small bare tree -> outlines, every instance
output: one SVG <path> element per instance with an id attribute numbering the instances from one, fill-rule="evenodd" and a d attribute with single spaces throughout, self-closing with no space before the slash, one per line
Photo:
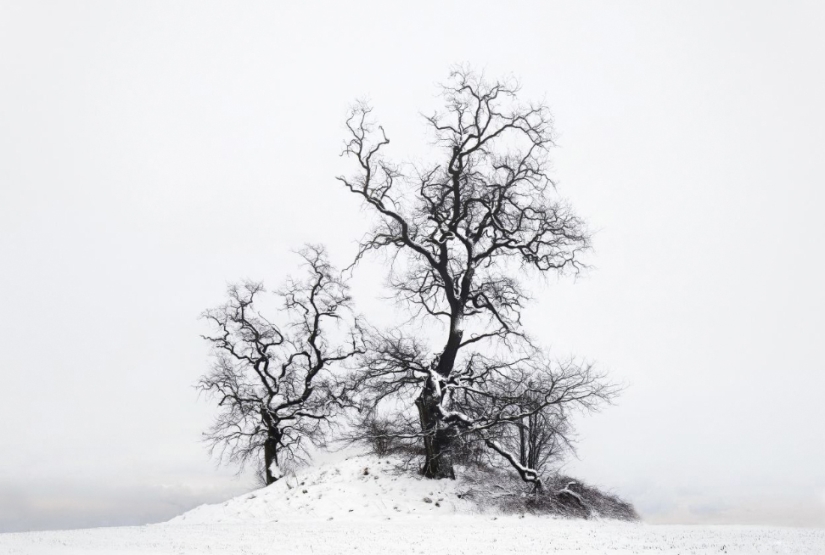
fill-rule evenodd
<path id="1" fill-rule="evenodd" d="M 550 369 L 548 373 L 558 375 L 558 368 L 566 367 L 563 371 L 590 375 L 591 379 L 586 383 L 580 383 L 578 389 L 580 394 L 588 390 L 583 403 L 569 395 L 550 403 L 542 392 L 546 387 L 532 387 L 513 400 L 514 405 L 523 416 L 519 419 L 506 422 L 487 435 L 486 440 L 496 442 L 501 451 L 506 451 L 522 467 L 534 470 L 537 476 L 543 476 L 551 464 L 562 460 L 565 455 L 574 450 L 572 425 L 570 420 L 571 412 L 576 409 L 594 410 L 600 401 L 609 401 L 617 391 L 614 387 L 607 385 L 599 377 L 593 378 L 591 367 L 579 368 L 571 361 L 564 365 L 558 365 L 556 370 Z"/>
<path id="2" fill-rule="evenodd" d="M 519 462 L 523 466 L 534 469 L 541 475 L 549 463 L 560 460 L 567 451 L 572 449 L 571 436 L 571 426 L 567 413 L 564 408 L 551 407 L 551 410 L 542 410 L 525 417 L 516 424 L 517 432 L 514 436 L 518 441 Z"/>
<path id="3" fill-rule="evenodd" d="M 531 270 L 539 274 L 577 272 L 582 266 L 579 255 L 590 246 L 586 227 L 565 202 L 555 196 L 555 186 L 547 172 L 547 151 L 553 144 L 552 121 L 546 104 L 520 104 L 516 82 L 488 80 L 463 68 L 453 71 L 443 90 L 445 110 L 425 118 L 443 157 L 430 165 L 400 166 L 382 157 L 389 140 L 383 128 L 372 122 L 370 106 L 357 104 L 346 121 L 350 136 L 343 153 L 357 161 L 355 176 L 338 179 L 371 210 L 378 222 L 362 241 L 355 263 L 371 250 L 383 250 L 392 253 L 391 286 L 418 317 L 444 323 L 446 338 L 432 353 L 407 330 L 375 337 L 360 377 L 367 411 L 388 397 L 407 399 L 413 394 L 418 417 L 417 436 L 423 440 L 425 454 L 423 474 L 432 478 L 454 477 L 453 458 L 457 441 L 471 433 L 477 437 L 542 414 L 545 407 L 610 397 L 589 368 L 568 368 L 560 373 L 510 353 L 517 342 L 532 347 L 521 327 L 521 312 L 527 297 L 518 277 Z M 552 391 L 519 389 L 518 378 L 529 369 L 552 386 Z M 517 397 L 523 394 L 541 399 L 536 408 L 526 409 Z M 484 439 L 494 451 L 509 454 L 502 443 L 492 438 Z M 506 353 L 494 359 L 481 356 L 495 350 Z"/>
<path id="4" fill-rule="evenodd" d="M 198 382 L 199 389 L 216 396 L 221 412 L 206 436 L 213 449 L 219 449 L 222 456 L 242 465 L 251 459 L 262 460 L 266 485 L 276 481 L 280 474 L 275 468 L 303 457 L 307 442 L 318 445 L 323 444 L 332 421 L 336 395 L 329 373 L 335 365 L 363 352 L 359 322 L 351 313 L 351 300 L 346 285 L 328 263 L 324 249 L 319 246 L 308 246 L 301 253 L 308 275 L 304 280 L 290 280 L 275 294 L 280 298 L 285 325 L 281 328 L 261 314 L 256 303 L 265 291 L 262 283 L 250 282 L 229 286 L 229 301 L 218 308 L 206 311 L 203 316 L 214 325 L 216 333 L 203 337 L 213 345 L 214 362 L 211 371 Z"/>
<path id="5" fill-rule="evenodd" d="M 582 365 L 575 362 L 555 363 L 538 351 L 534 351 L 529 357 L 515 363 L 505 365 L 483 361 L 478 386 L 458 387 L 460 399 L 455 402 L 456 410 L 461 410 L 463 415 L 461 434 L 480 437 L 491 450 L 501 456 L 525 481 L 534 485 L 537 491 L 543 490 L 542 475 L 548 462 L 561 456 L 570 446 L 571 427 L 568 416 L 573 410 L 590 411 L 611 400 L 617 392 L 617 388 L 605 380 L 603 375 L 594 371 L 591 365 Z"/>

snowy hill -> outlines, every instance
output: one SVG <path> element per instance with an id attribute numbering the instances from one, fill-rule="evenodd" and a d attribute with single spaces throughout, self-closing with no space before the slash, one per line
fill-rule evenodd
<path id="1" fill-rule="evenodd" d="M 171 520 L 169 524 L 242 523 L 314 519 L 371 519 L 401 516 L 455 513 L 472 514 L 478 512 L 476 501 L 468 499 L 480 491 L 476 485 L 463 480 L 429 480 L 399 469 L 400 460 L 392 458 L 383 459 L 371 456 L 357 456 L 301 470 L 295 475 L 288 475 L 270 486 L 216 505 L 204 505 Z"/>
<path id="2" fill-rule="evenodd" d="M 460 469 L 455 480 L 431 480 L 423 478 L 402 459 L 395 457 L 381 458 L 369 455 L 359 455 L 304 469 L 294 475 L 285 477 L 268 487 L 217 505 L 202 506 L 176 518 L 172 522 L 187 523 L 227 522 L 232 523 L 289 520 L 312 518 L 327 519 L 375 519 L 411 516 L 455 514 L 521 514 L 529 512 L 582 515 L 588 513 L 579 506 L 571 508 L 560 505 L 540 509 L 534 504 L 528 508 L 524 503 L 529 500 L 522 492 L 530 489 L 510 471 L 472 469 Z M 615 508 L 621 501 L 572 481 L 583 495 L 571 491 L 569 501 L 590 501 L 590 516 L 618 515 L 628 520 L 636 516 L 631 507 L 625 514 Z M 548 490 L 567 490 L 568 479 L 561 479 L 559 485 L 548 481 Z"/>
<path id="3" fill-rule="evenodd" d="M 825 530 L 737 526 L 658 526 L 610 520 L 576 520 L 526 514 L 504 514 L 492 503 L 502 491 L 466 477 L 455 480 L 430 481 L 399 469 L 399 460 L 359 456 L 310 467 L 267 487 L 218 504 L 201 506 L 162 524 L 132 527 L 10 534 L 0 534 L 0 555 L 113 554 L 169 555 L 174 554 L 333 554 L 352 553 L 369 554 L 440 553 L 484 555 L 548 553 L 611 554 L 652 553 L 679 554 L 770 554 L 825 555 Z"/>

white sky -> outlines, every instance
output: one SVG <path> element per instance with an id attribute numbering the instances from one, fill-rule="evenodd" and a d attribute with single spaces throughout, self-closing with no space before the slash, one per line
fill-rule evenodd
<path id="1" fill-rule="evenodd" d="M 0 531 L 145 522 L 167 518 L 194 504 L 224 498 L 249 486 L 209 459 L 199 439 L 215 411 L 191 386 L 208 365 L 199 312 L 222 301 L 226 282 L 252 276 L 276 285 L 295 265 L 289 250 L 307 241 L 326 242 L 339 263 L 347 260 L 367 222 L 356 201 L 336 184 L 346 108 L 356 97 L 371 97 L 401 159 L 421 153 L 425 130 L 417 113 L 434 106 L 435 85 L 457 61 L 522 78 L 525 97 L 545 97 L 555 115 L 560 147 L 552 154 L 561 191 L 597 231 L 591 271 L 581 279 L 537 284 L 528 321 L 534 335 L 564 354 L 587 356 L 629 386 L 617 405 L 581 421 L 580 460 L 570 462 L 569 472 L 628 496 L 652 522 L 742 522 L 825 526 L 825 377 L 822 349 L 825 315 L 823 148 L 825 144 L 825 5 L 818 2 L 531 2 L 304 3 L 4 2 L 0 8 Z M 368 313 L 386 309 L 371 299 L 382 270 L 375 264 L 357 278 L 356 297 Z"/>

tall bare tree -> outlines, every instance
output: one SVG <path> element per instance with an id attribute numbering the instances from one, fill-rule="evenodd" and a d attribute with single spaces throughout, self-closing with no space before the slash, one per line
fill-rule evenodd
<path id="1" fill-rule="evenodd" d="M 358 168 L 354 176 L 337 178 L 375 214 L 377 223 L 361 242 L 356 262 L 371 250 L 389 250 L 395 259 L 389 283 L 417 314 L 445 323 L 446 336 L 433 354 L 408 334 L 386 334 L 375 340 L 360 380 L 371 385 L 373 402 L 415 389 L 420 431 L 426 454 L 423 473 L 432 478 L 454 477 L 452 454 L 457 440 L 469 430 L 476 434 L 530 414 L 511 411 L 505 397 L 489 394 L 497 388 L 517 387 L 516 381 L 502 378 L 526 372 L 531 360 L 514 355 L 490 359 L 480 355 L 487 349 L 529 342 L 521 327 L 521 312 L 527 297 L 519 278 L 527 271 L 543 274 L 580 270 L 580 254 L 590 246 L 585 225 L 555 193 L 555 185 L 548 175 L 548 150 L 553 144 L 552 120 L 546 104 L 518 102 L 518 84 L 508 81 L 489 81 L 471 71 L 459 67 L 442 88 L 444 109 L 425 118 L 441 156 L 429 165 L 405 166 L 391 163 L 383 155 L 389 140 L 383 128 L 373 122 L 369 105 L 359 103 L 347 118 L 349 137 L 344 153 L 354 159 Z M 608 396 L 588 368 L 577 367 L 578 390 L 564 402 Z M 470 413 L 497 408 L 501 414 L 481 423 Z M 457 411 L 461 398 L 481 400 L 482 392 L 489 397 L 484 403 Z M 547 403 L 561 403 L 551 394 Z M 502 445 L 489 439 L 492 450 Z"/>
<path id="2" fill-rule="evenodd" d="M 204 316 L 215 328 L 215 333 L 204 337 L 213 345 L 214 362 L 211 371 L 199 381 L 198 388 L 217 397 L 221 412 L 207 435 L 213 449 L 218 449 L 232 461 L 243 464 L 250 459 L 262 459 L 266 484 L 274 483 L 280 475 L 276 467 L 302 457 L 307 443 L 323 444 L 332 421 L 336 395 L 330 373 L 335 365 L 363 352 L 359 322 L 351 313 L 351 300 L 347 286 L 328 263 L 324 249 L 319 246 L 309 246 L 301 252 L 308 276 L 301 280 L 288 280 L 276 294 L 281 303 L 282 328 L 260 314 L 257 303 L 265 292 L 263 285 L 254 281 L 228 287 L 229 300 L 222 306 L 205 312 Z"/>

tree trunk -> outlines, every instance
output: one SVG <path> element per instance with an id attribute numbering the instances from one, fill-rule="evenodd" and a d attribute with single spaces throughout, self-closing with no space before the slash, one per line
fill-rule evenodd
<path id="1" fill-rule="evenodd" d="M 527 427 L 528 449 L 527 465 L 537 471 L 539 470 L 537 467 L 538 463 L 537 458 L 538 453 L 537 436 L 538 431 L 537 416 L 535 415 L 527 416 Z"/>
<path id="2" fill-rule="evenodd" d="M 436 370 L 440 375 L 445 377 L 449 376 L 453 369 L 463 336 L 463 330 L 461 329 L 462 319 L 460 316 L 454 316 L 451 320 L 451 324 L 447 342 L 440 356 Z"/>
<path id="3" fill-rule="evenodd" d="M 419 412 L 421 429 L 424 434 L 425 462 L 422 473 L 427 477 L 436 479 L 447 478 L 454 479 L 453 454 L 456 437 L 456 430 L 451 426 L 443 422 L 438 407 L 441 400 L 428 380 L 416 402 Z M 435 369 L 438 374 L 445 378 L 449 376 L 453 369 L 463 336 L 461 313 L 454 313 L 452 318 L 447 342 Z"/>
<path id="4" fill-rule="evenodd" d="M 436 399 L 429 387 L 425 387 L 416 402 L 419 413 L 422 432 L 424 433 L 425 461 L 422 471 L 423 475 L 428 478 L 439 479 L 446 478 L 455 479 L 453 464 L 453 449 L 455 441 L 455 430 L 441 422 L 439 413 L 436 406 L 440 400 Z"/>
<path id="5" fill-rule="evenodd" d="M 523 416 L 520 423 L 518 423 L 519 439 L 519 461 L 522 466 L 529 466 L 528 457 L 527 426 L 524 422 L 525 418 Z"/>
<path id="6" fill-rule="evenodd" d="M 278 437 L 274 434 L 270 434 L 265 442 L 264 447 L 265 471 L 265 481 L 267 486 L 277 481 L 280 476 L 273 473 L 271 468 L 274 463 L 277 467 L 278 461 L 277 455 Z"/>

